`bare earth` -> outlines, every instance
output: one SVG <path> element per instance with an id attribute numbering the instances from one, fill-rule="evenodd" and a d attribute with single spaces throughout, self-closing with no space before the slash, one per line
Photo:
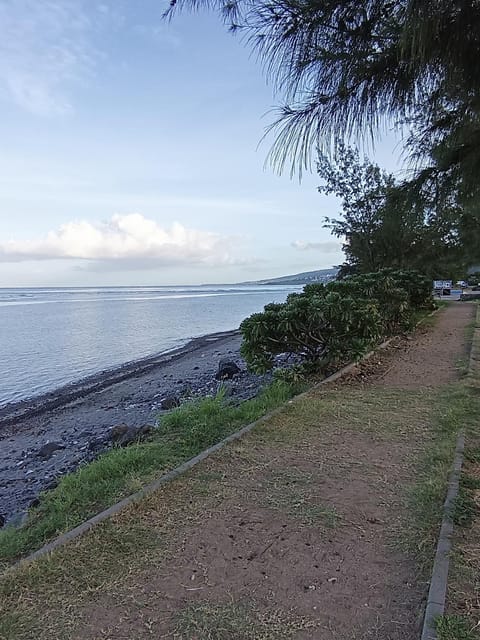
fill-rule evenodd
<path id="1" fill-rule="evenodd" d="M 419 576 L 416 562 L 395 543 L 407 517 L 406 488 L 414 483 L 418 461 L 431 439 L 432 406 L 439 390 L 459 377 L 458 361 L 466 354 L 465 328 L 473 317 L 473 305 L 452 304 L 438 314 L 433 327 L 420 329 L 413 339 L 398 340 L 342 384 L 317 388 L 248 436 L 202 463 L 193 471 L 39 564 L 16 571 L 11 607 L 29 602 L 34 628 L 12 622 L 12 638 L 124 639 L 169 638 L 180 640 L 370 640 L 411 640 L 418 637 L 427 585 Z M 38 573 L 49 579 L 31 590 L 32 577 Z"/>
<path id="2" fill-rule="evenodd" d="M 458 377 L 457 362 L 466 357 L 469 347 L 465 343 L 465 327 L 473 319 L 474 309 L 471 305 L 464 305 L 460 303 L 451 305 L 441 315 L 434 331 L 426 331 L 419 335 L 413 344 L 407 344 L 406 352 L 401 357 L 396 359 L 394 365 L 383 378 L 381 382 L 382 386 L 393 386 L 410 389 L 439 386 L 453 381 Z"/>

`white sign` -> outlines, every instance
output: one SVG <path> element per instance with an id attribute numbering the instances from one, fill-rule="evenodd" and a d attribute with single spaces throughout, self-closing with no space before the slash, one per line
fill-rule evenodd
<path id="1" fill-rule="evenodd" d="M 434 284 L 434 289 L 451 289 L 452 287 L 452 281 L 450 280 L 435 280 L 433 284 Z"/>

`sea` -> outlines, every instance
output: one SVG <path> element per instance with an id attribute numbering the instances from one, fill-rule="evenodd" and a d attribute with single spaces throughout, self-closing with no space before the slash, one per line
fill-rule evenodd
<path id="1" fill-rule="evenodd" d="M 153 355 L 185 345 L 190 339 L 212 333 L 236 329 L 244 318 L 263 309 L 264 305 L 271 302 L 283 302 L 289 293 L 300 290 L 297 286 L 249 285 L 221 286 L 57 288 L 0 288 L 0 351 L 1 365 L 0 388 L 0 408 L 7 404 L 36 397 L 87 377 Z"/>

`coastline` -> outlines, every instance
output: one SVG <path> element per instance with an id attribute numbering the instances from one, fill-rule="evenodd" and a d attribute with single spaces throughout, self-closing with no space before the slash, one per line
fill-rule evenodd
<path id="1" fill-rule="evenodd" d="M 7 403 L 0 407 L 0 433 L 2 428 L 23 419 L 36 416 L 81 398 L 90 393 L 99 391 L 131 377 L 145 373 L 156 367 L 194 352 L 209 343 L 236 335 L 240 335 L 239 328 L 234 330 L 212 333 L 189 339 L 184 345 L 163 351 L 109 368 L 103 370 L 47 392 L 20 400 Z"/>
<path id="2" fill-rule="evenodd" d="M 6 522 L 18 523 L 28 508 L 41 492 L 55 485 L 62 476 L 91 461 L 111 446 L 110 430 L 121 423 L 136 428 L 152 423 L 164 412 L 161 407 L 162 400 L 172 395 L 182 400 L 216 393 L 220 384 L 215 378 L 219 362 L 222 358 L 229 358 L 238 364 L 241 372 L 225 383 L 231 396 L 240 400 L 252 397 L 271 379 L 271 373 L 261 376 L 249 373 L 239 353 L 241 338 L 239 329 L 206 335 L 191 340 L 180 347 L 122 365 L 37 397 L 7 405 L 0 410 L 0 514 Z M 47 457 L 41 455 L 41 448 L 49 442 L 59 446 Z"/>

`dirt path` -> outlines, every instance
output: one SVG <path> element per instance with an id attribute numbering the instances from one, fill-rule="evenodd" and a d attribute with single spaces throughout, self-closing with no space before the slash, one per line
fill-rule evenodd
<path id="1" fill-rule="evenodd" d="M 11 639 L 112 639 L 172 638 L 178 640 L 411 640 L 418 636 L 426 587 L 412 554 L 400 550 L 398 543 L 408 528 L 407 488 L 414 484 L 420 460 L 433 440 L 438 394 L 459 375 L 458 359 L 465 355 L 465 329 L 473 316 L 473 306 L 452 305 L 441 311 L 429 331 L 420 331 L 414 339 L 398 343 L 382 355 L 368 382 L 351 380 L 336 388 L 319 387 L 245 438 L 198 466 L 195 470 L 54 555 L 12 574 L 0 589 L 4 604 L 0 636 Z"/>
<path id="2" fill-rule="evenodd" d="M 421 330 L 414 341 L 405 341 L 405 351 L 391 363 L 391 367 L 379 382 L 383 386 L 391 386 L 409 389 L 438 386 L 449 383 L 457 378 L 459 365 L 466 356 L 468 348 L 465 344 L 465 329 L 473 319 L 474 309 L 471 304 L 453 303 L 444 310 L 435 321 L 435 331 Z"/>

